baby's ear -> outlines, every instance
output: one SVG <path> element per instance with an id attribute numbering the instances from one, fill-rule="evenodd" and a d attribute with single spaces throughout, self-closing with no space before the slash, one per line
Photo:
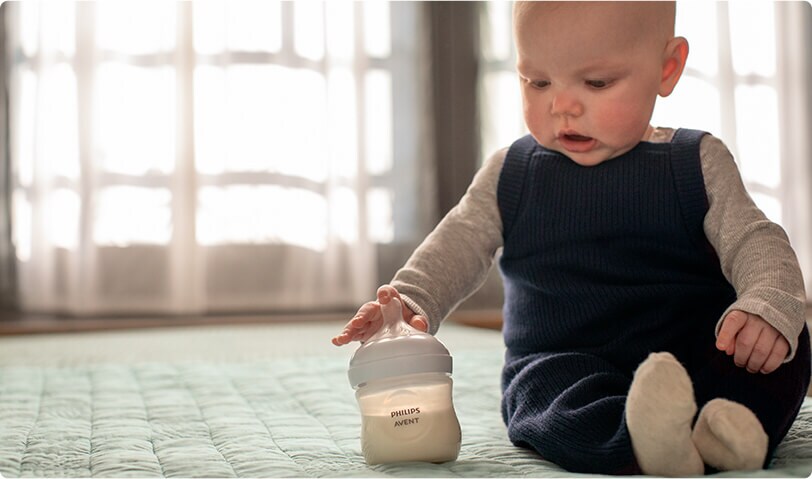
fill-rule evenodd
<path id="1" fill-rule="evenodd" d="M 683 37 L 673 37 L 667 44 L 664 52 L 662 68 L 662 74 L 659 92 L 660 96 L 665 97 L 671 94 L 674 88 L 680 79 L 686 63 L 689 50 L 688 41 Z"/>

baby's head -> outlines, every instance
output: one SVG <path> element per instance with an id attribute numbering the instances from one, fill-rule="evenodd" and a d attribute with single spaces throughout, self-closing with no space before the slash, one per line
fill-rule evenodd
<path id="1" fill-rule="evenodd" d="M 668 96 L 680 78 L 687 57 L 688 45 L 684 38 L 674 36 L 675 6 L 672 2 L 516 2 L 514 9 L 514 30 L 517 52 L 517 68 L 521 83 L 525 121 L 530 132 L 541 145 L 564 154 L 581 165 L 592 166 L 623 154 L 648 137 L 651 128 L 649 124 L 657 96 Z"/>

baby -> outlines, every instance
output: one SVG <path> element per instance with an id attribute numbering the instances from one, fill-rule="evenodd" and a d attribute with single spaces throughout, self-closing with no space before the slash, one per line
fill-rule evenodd
<path id="1" fill-rule="evenodd" d="M 391 282 L 378 290 L 377 300 L 363 305 L 333 342 L 337 345 L 365 339 L 381 326 L 381 306 L 397 296 L 404 301 L 404 317 L 414 326 L 435 334 L 442 320 L 483 282 L 500 247 L 499 263 L 505 290 L 503 334 L 507 348 L 502 376 L 502 414 L 512 443 L 529 448 L 572 472 L 690 476 L 713 470 L 757 469 L 766 465 L 797 414 L 810 381 L 810 344 L 805 324 L 803 283 L 797 260 L 781 227 L 767 220 L 746 193 L 731 154 L 718 138 L 696 130 L 656 128 L 649 124 L 657 96 L 668 96 L 679 81 L 689 52 L 686 39 L 674 36 L 674 2 L 519 2 L 514 7 L 514 29 L 525 122 L 531 133 L 491 157 L 477 174 L 464 197 L 425 240 Z"/>

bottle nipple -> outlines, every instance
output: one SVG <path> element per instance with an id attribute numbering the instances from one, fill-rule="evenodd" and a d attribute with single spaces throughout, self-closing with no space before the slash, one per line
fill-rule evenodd
<path id="1" fill-rule="evenodd" d="M 393 298 L 387 303 L 381 305 L 381 309 L 383 318 L 383 323 L 380 330 L 368 339 L 368 341 L 391 337 L 408 336 L 415 332 L 421 332 L 408 324 L 403 317 L 403 309 L 401 301 L 397 298 Z"/>
<path id="2" fill-rule="evenodd" d="M 372 380 L 384 378 L 389 378 L 421 373 L 433 373 L 452 374 L 452 360 L 448 351 L 442 343 L 433 336 L 409 325 L 404 319 L 402 301 L 393 297 L 388 303 L 381 304 L 382 326 L 357 349 L 350 361 L 348 376 L 352 387 L 356 388 Z"/>

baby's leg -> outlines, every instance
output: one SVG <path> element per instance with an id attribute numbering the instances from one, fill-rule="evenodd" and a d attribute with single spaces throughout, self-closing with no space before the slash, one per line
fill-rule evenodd
<path id="1" fill-rule="evenodd" d="M 636 370 L 629 392 L 626 407 L 626 418 L 633 448 L 641 469 L 645 474 L 664 476 L 684 476 L 701 475 L 704 471 L 704 463 L 691 438 L 692 423 L 697 409 L 690 378 L 682 365 L 669 353 L 652 353 Z"/>
<path id="2" fill-rule="evenodd" d="M 639 472 L 631 446 L 624 418 L 624 406 L 631 379 L 603 359 L 588 355 L 575 353 L 536 354 L 535 355 L 508 363 L 504 370 L 502 411 L 510 439 L 514 444 L 535 449 L 545 459 L 553 462 L 570 471 L 579 472 L 619 474 Z"/>
<path id="3" fill-rule="evenodd" d="M 697 402 L 702 411 L 696 425 L 697 446 L 708 464 L 721 469 L 743 469 L 752 467 L 753 457 L 757 455 L 762 459 L 757 467 L 767 467 L 775 449 L 786 434 L 796 417 L 810 383 L 810 349 L 809 334 L 805 326 L 801 334 L 796 354 L 792 361 L 782 365 L 770 374 L 750 373 L 734 364 L 733 358 L 715 349 L 712 339 L 705 344 L 694 346 L 694 351 L 685 356 L 693 381 Z M 755 446 L 760 435 L 758 425 L 768 437 L 766 451 L 760 452 Z M 740 404 L 755 415 L 753 416 L 726 401 L 714 401 L 718 397 Z M 745 434 L 755 439 L 749 442 L 734 441 Z M 718 455 L 721 449 L 728 449 L 730 454 Z"/>

